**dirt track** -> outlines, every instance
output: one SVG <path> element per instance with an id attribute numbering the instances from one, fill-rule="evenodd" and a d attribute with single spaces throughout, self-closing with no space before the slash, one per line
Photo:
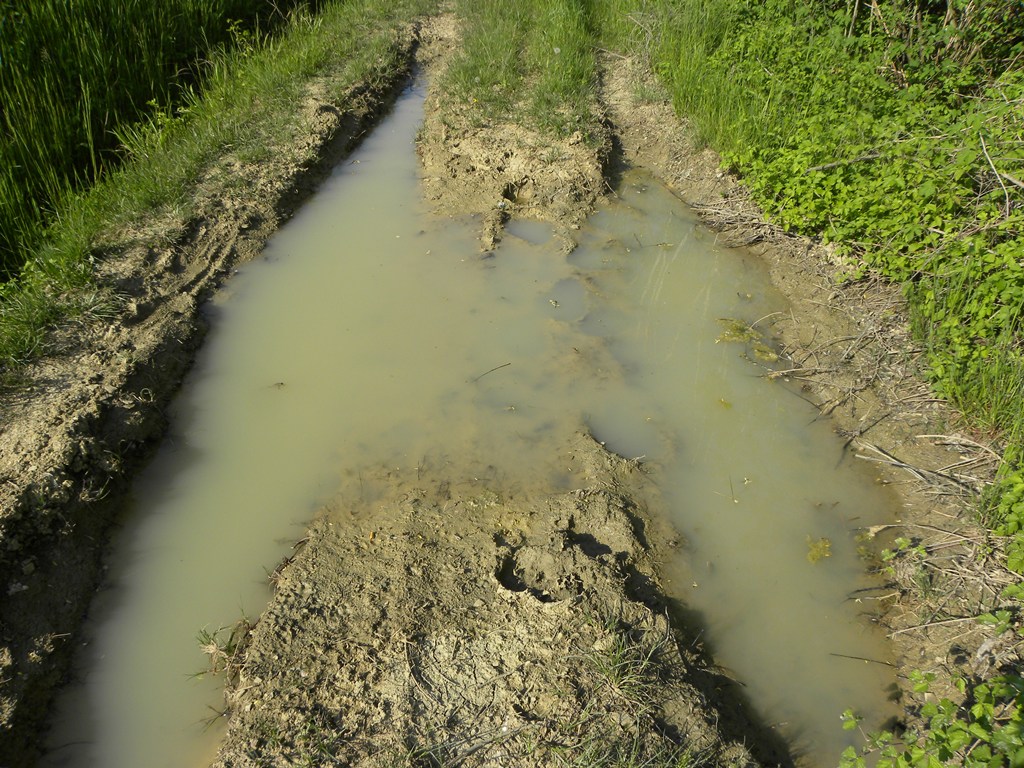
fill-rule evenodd
<path id="1" fill-rule="evenodd" d="M 30 765 L 51 692 L 64 673 L 79 623 L 100 577 L 105 536 L 134 472 L 165 428 L 163 412 L 202 339 L 204 327 L 199 309 L 238 264 L 259 254 L 265 241 L 384 110 L 399 83 L 392 77 L 383 88 L 328 98 L 330 83 L 311 84 L 304 115 L 305 144 L 281 148 L 274 163 L 251 169 L 227 157 L 197 189 L 199 215 L 186 222 L 167 217 L 123 236 L 100 264 L 100 284 L 122 296 L 119 318 L 108 324 L 60 329 L 60 354 L 42 360 L 26 372 L 27 386 L 5 394 L 0 415 L 0 570 L 4 590 L 0 608 L 0 753 L 9 765 Z M 551 142 L 518 125 L 471 126 L 440 92 L 432 92 L 421 147 L 426 195 L 442 210 L 482 214 L 481 248 L 491 247 L 506 216 L 535 216 L 553 221 L 568 249 L 578 225 L 624 162 L 641 162 L 708 214 L 729 240 L 757 246 L 772 268 L 774 281 L 792 300 L 792 312 L 773 328 L 807 376 L 807 396 L 821 402 L 849 441 L 867 440 L 912 465 L 939 468 L 951 462 L 949 450 L 913 436 L 942 432 L 943 413 L 930 401 L 912 410 L 904 393 L 921 391 L 907 367 L 893 367 L 888 345 L 905 345 L 898 300 L 878 285 L 844 292 L 834 285 L 828 251 L 807 242 L 783 237 L 762 223 L 709 152 L 696 150 L 665 102 L 636 103 L 631 63 L 608 59 L 601 90 L 607 135 L 595 145 L 570 136 L 560 141 L 557 164 L 546 161 Z M 564 639 L 574 648 L 600 648 L 609 627 L 585 623 L 567 607 L 589 599 L 596 587 L 581 588 L 568 603 L 538 601 L 531 590 L 553 594 L 547 584 L 532 584 L 524 557 L 533 549 L 570 573 L 591 573 L 594 586 L 626 567 L 650 568 L 650 558 L 636 542 L 606 542 L 607 520 L 592 529 L 602 555 L 565 545 L 566 517 L 579 500 L 566 497 L 541 513 L 524 498 L 517 514 L 551 516 L 536 521 L 509 566 L 524 589 L 511 589 L 494 563 L 513 549 L 486 536 L 483 528 L 467 532 L 461 541 L 438 538 L 441 562 L 464 556 L 483 607 L 474 615 L 463 605 L 456 613 L 467 627 L 479 618 L 538 626 L 538 634 L 571 625 Z M 344 571 L 314 571 L 317 548 L 351 548 L 354 538 L 339 539 L 325 518 L 313 526 L 313 543 L 289 570 L 278 598 L 255 632 L 271 635 L 311 605 L 297 585 L 316 579 L 319 594 L 344 593 L 358 576 Z M 406 727 L 406 735 L 440 722 L 447 707 L 476 706 L 476 702 L 432 704 L 424 681 L 438 671 L 421 661 L 428 648 L 456 665 L 456 634 L 419 631 L 426 645 L 385 645 L 374 652 L 408 670 L 398 698 L 425 708 L 424 719 Z M 620 617 L 627 636 L 646 637 L 667 631 L 651 601 L 609 591 L 624 607 Z M 255 644 L 231 695 L 239 713 L 270 689 L 273 675 L 254 672 L 267 662 Z M 703 728 L 708 754 L 738 760 L 727 732 L 721 741 L 709 724 L 715 701 L 700 718 L 675 722 L 661 710 L 662 734 Z M 449 19 L 424 26 L 418 54 L 421 66 L 437 71 L 457 32 Z M 638 506 L 635 496 L 588 490 L 586 515 Z M 253 747 L 252 725 L 242 718 L 232 732 L 239 738 L 224 753 L 224 765 L 244 764 Z M 683 687 L 695 685 L 681 668 L 705 669 L 700 662 L 673 655 L 663 673 Z M 398 521 L 409 510 L 396 503 L 396 523 L 373 535 L 406 536 L 420 529 Z M 352 721 L 379 728 L 393 711 L 380 691 L 380 711 Z M 908 515 L 935 508 L 907 485 Z M 513 722 L 486 713 L 495 728 L 519 728 L 529 720 L 525 708 Z M 426 516 L 437 514 L 437 489 L 419 489 Z M 400 41 L 411 68 L 417 45 L 411 32 Z M 466 668 L 475 668 L 487 645 L 471 645 Z M 624 470 L 606 455 L 603 471 L 621 479 Z M 531 684 L 524 670 L 538 666 L 523 650 L 521 685 Z M 760 753 L 770 761 L 784 760 L 766 740 Z M 488 689 L 492 698 L 515 697 L 508 686 Z M 491 524 L 502 526 L 509 509 L 494 509 Z M 556 718 L 557 701 L 536 709 Z M 458 500 L 470 504 L 479 494 L 469 489 Z M 917 655 L 921 645 L 914 639 L 903 650 Z M 580 690 L 603 683 L 579 678 Z M 402 563 L 425 574 L 425 566 L 407 560 Z M 560 610 L 568 624 L 550 623 Z M 333 608 L 320 618 L 342 618 Z"/>

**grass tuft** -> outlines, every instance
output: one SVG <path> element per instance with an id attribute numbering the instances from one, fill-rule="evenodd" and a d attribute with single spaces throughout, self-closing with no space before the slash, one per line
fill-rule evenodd
<path id="1" fill-rule="evenodd" d="M 119 130 L 158 111 L 172 109 L 191 88 L 204 80 L 206 61 L 224 48 L 245 48 L 269 30 L 279 28 L 292 10 L 307 6 L 307 0 L 279 0 L 275 3 L 240 0 L 154 0 L 143 4 L 134 0 L 35 0 L 27 4 L 0 0 L 0 105 L 0 277 L 15 275 L 44 237 L 51 217 L 70 193 L 92 182 L 120 162 Z"/>
<path id="2" fill-rule="evenodd" d="M 571 0 L 532 0 L 514 3 L 476 3 L 464 0 L 456 6 L 464 28 L 462 46 L 446 75 L 448 86 L 456 95 L 456 100 L 482 123 L 505 120 L 533 126 L 548 134 L 566 136 L 578 131 L 587 137 L 595 131 L 597 119 L 593 112 L 596 81 L 596 39 L 587 4 Z"/>

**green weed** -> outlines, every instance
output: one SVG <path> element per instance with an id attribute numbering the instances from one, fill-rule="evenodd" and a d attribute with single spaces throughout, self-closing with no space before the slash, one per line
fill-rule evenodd
<path id="1" fill-rule="evenodd" d="M 611 745 L 596 743 L 589 743 L 577 750 L 569 750 L 554 753 L 560 764 L 569 768 L 686 768 L 703 764 L 690 749 L 683 747 L 673 747 L 662 746 L 654 750 L 647 749 L 637 738 L 628 743 Z"/>
<path id="2" fill-rule="evenodd" d="M 197 634 L 196 639 L 201 651 L 208 657 L 209 664 L 207 670 L 199 675 L 212 674 L 232 673 L 238 664 L 238 656 L 246 643 L 253 626 L 248 620 L 243 618 L 232 627 L 221 627 L 213 631 L 203 628 Z"/>
<path id="3" fill-rule="evenodd" d="M 841 768 L 864 768 L 869 764 L 894 768 L 931 768 L 944 765 L 956 765 L 972 768 L 1004 766 L 1010 768 L 1024 763 L 1024 680 L 1017 675 L 999 675 L 985 682 L 958 681 L 960 690 L 965 697 L 965 703 L 959 706 L 946 698 L 925 704 L 919 713 L 928 726 L 920 731 L 912 730 L 898 737 L 890 731 L 866 734 L 866 745 L 860 752 L 849 746 L 840 761 Z M 851 730 L 858 727 L 860 720 L 849 710 L 843 715 L 843 727 Z M 927 675 L 917 675 L 913 686 L 920 693 L 927 692 L 929 681 Z"/>
<path id="4" fill-rule="evenodd" d="M 605 688 L 609 693 L 639 708 L 643 708 L 660 681 L 660 675 L 663 668 L 662 655 L 671 638 L 667 636 L 653 637 L 650 632 L 637 635 L 613 625 L 606 634 L 604 644 L 586 659 L 602 681 Z"/>
<path id="5" fill-rule="evenodd" d="M 784 228 L 830 240 L 862 274 L 870 270 L 904 286 L 914 332 L 926 351 L 926 373 L 936 390 L 970 418 L 976 430 L 1006 448 L 1006 460 L 984 501 L 983 515 L 998 530 L 1010 530 L 1024 471 L 1019 448 L 1024 435 L 1024 259 L 1024 6 L 1003 0 L 982 4 L 945 4 L 941 8 L 892 0 L 858 14 L 859 3 L 811 3 L 806 0 L 690 0 L 680 3 L 663 0 L 606 0 L 597 3 L 608 39 L 623 41 L 631 25 L 654 31 L 653 66 L 672 93 L 677 108 L 743 177 L 757 203 Z M 1011 541 L 1011 570 L 1024 570 L 1023 544 Z"/>

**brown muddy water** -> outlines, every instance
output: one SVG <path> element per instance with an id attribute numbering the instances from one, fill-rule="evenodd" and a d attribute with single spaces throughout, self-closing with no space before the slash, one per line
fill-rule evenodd
<path id="1" fill-rule="evenodd" d="M 423 92 L 414 88 L 401 98 L 393 113 L 270 244 L 263 259 L 244 267 L 212 309 L 214 328 L 172 412 L 172 433 L 135 488 L 134 500 L 76 663 L 76 681 L 60 697 L 43 765 L 121 768 L 203 765 L 216 751 L 220 681 L 193 676 L 206 664 L 195 636 L 261 613 L 268 599 L 267 576 L 340 480 L 368 466 L 489 465 L 495 489 L 573 487 L 573 478 L 557 461 L 559 440 L 584 423 L 615 452 L 647 461 L 686 541 L 670 585 L 703 619 L 708 646 L 740 682 L 766 721 L 779 724 L 812 765 L 833 765 L 849 736 L 840 729 L 840 713 L 851 706 L 878 723 L 890 713 L 885 691 L 894 682 L 891 668 L 850 658 L 886 659 L 884 644 L 849 595 L 865 584 L 851 529 L 891 520 L 891 500 L 852 459 L 814 409 L 781 382 L 767 380 L 750 344 L 723 340 L 722 317 L 751 323 L 783 308 L 756 259 L 721 247 L 670 192 L 644 173 L 627 173 L 618 199 L 602 207 L 579 234 L 580 248 L 566 258 L 544 224 L 517 222 L 494 254 L 477 253 L 475 221 L 432 217 L 420 200 L 413 140 L 422 115 Z M 809 546 L 826 539 L 831 555 L 811 563 Z"/>

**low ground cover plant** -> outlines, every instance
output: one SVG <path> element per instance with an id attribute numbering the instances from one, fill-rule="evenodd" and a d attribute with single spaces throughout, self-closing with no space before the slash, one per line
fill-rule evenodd
<path id="1" fill-rule="evenodd" d="M 934 389 L 958 408 L 979 440 L 992 443 L 1003 457 L 995 478 L 979 501 L 979 518 L 991 531 L 1005 567 L 1017 575 L 1024 573 L 1024 74 L 1024 4 L 1010 0 L 682 0 L 598 0 L 606 38 L 645 56 L 670 90 L 677 108 L 740 176 L 768 217 L 785 229 L 832 242 L 848 264 L 847 281 L 871 272 L 903 286 L 916 338 L 925 349 L 926 371 Z M 920 712 L 926 728 L 898 739 L 891 733 L 872 736 L 871 750 L 881 755 L 879 765 L 932 766 L 949 762 L 991 766 L 1024 764 L 1021 740 L 1021 688 L 1019 676 L 1000 674 L 985 680 L 962 681 L 963 705 L 944 699 Z M 1007 632 L 1020 631 L 1020 587 L 1000 596 L 1000 608 L 985 615 Z"/>

